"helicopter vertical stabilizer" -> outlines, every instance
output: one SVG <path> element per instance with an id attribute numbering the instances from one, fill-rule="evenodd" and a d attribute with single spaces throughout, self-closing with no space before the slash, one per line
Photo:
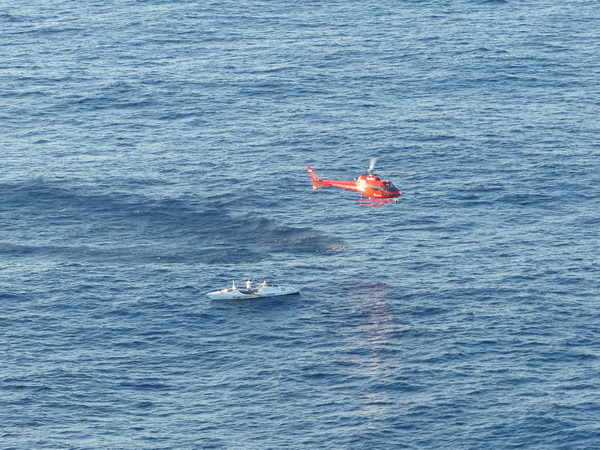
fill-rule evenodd
<path id="1" fill-rule="evenodd" d="M 307 166 L 307 169 L 310 176 L 313 187 L 313 190 L 321 190 L 323 186 L 321 183 L 322 180 L 318 179 L 312 168 L 309 166 Z"/>

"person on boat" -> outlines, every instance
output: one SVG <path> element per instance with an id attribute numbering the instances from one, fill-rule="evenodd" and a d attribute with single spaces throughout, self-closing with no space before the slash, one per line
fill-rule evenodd
<path id="1" fill-rule="evenodd" d="M 252 288 L 252 280 L 250 279 L 249 278 L 246 282 L 246 288 L 247 290 L 251 290 Z"/>

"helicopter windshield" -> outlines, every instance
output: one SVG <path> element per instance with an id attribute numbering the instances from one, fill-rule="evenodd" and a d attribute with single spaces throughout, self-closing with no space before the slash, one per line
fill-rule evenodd
<path id="1" fill-rule="evenodd" d="M 395 191 L 400 190 L 391 182 L 387 182 L 386 185 L 387 189 L 390 191 Z"/>

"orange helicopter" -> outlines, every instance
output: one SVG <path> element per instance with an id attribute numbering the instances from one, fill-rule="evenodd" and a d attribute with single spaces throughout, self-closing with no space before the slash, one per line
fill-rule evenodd
<path id="1" fill-rule="evenodd" d="M 312 168 L 308 165 L 307 168 L 313 186 L 313 190 L 320 190 L 324 187 L 335 187 L 359 192 L 361 196 L 358 203 L 361 205 L 372 206 L 381 206 L 387 203 L 396 202 L 401 194 L 401 191 L 390 181 L 386 180 L 382 180 L 377 176 L 375 176 L 374 166 L 378 158 L 372 158 L 368 169 L 366 173 L 357 177 L 352 181 L 326 180 L 317 178 Z"/>

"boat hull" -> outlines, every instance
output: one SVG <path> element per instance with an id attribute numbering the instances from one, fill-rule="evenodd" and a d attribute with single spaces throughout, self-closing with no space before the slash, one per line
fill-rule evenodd
<path id="1" fill-rule="evenodd" d="M 239 290 L 236 288 L 230 288 L 212 292 L 206 294 L 211 300 L 231 300 L 248 299 L 263 298 L 279 296 L 296 294 L 300 293 L 300 290 L 289 286 L 266 286 L 266 287 L 250 291 Z"/>

